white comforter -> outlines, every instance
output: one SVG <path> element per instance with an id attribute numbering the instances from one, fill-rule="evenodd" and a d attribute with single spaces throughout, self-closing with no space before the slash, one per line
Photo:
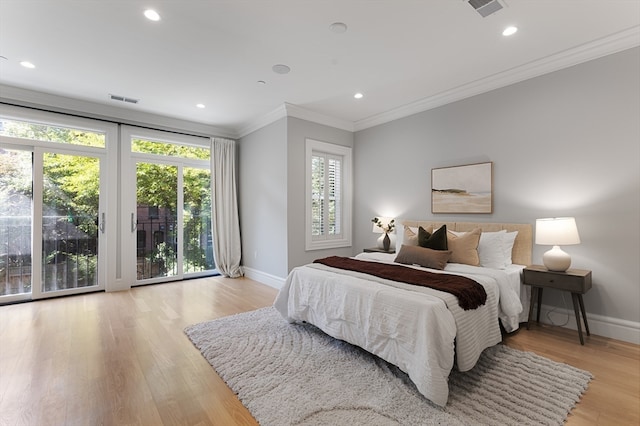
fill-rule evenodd
<path id="1" fill-rule="evenodd" d="M 467 276 L 479 282 L 486 289 L 487 299 L 485 305 L 473 310 L 464 311 L 459 307 L 456 297 L 448 293 L 378 278 L 365 274 L 332 268 L 318 263 L 292 269 L 273 306 L 290 322 L 305 321 L 316 326 L 331 336 L 361 347 L 405 371 L 423 395 L 440 406 L 444 406 L 448 398 L 448 376 L 454 364 L 454 350 L 458 369 L 465 372 L 474 366 L 483 350 L 500 342 L 501 335 L 498 323 L 498 313 L 517 318 L 522 306 L 506 275 L 500 271 L 449 263 L 446 272 Z M 385 258 L 365 254 L 356 256 L 362 260 L 380 261 Z"/>

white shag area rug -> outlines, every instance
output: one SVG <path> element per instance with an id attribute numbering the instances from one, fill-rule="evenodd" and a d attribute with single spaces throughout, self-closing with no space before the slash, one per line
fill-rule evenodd
<path id="1" fill-rule="evenodd" d="M 473 370 L 463 373 L 453 370 L 450 376 L 450 396 L 446 408 L 440 408 L 423 397 L 404 373 L 397 368 L 359 348 L 330 337 L 310 324 L 288 324 L 273 307 L 269 307 L 189 326 L 184 332 L 262 426 L 307 425 L 358 425 L 379 426 L 404 425 L 562 425 L 573 406 L 577 403 L 592 377 L 591 373 L 533 354 L 498 345 L 486 350 Z"/>

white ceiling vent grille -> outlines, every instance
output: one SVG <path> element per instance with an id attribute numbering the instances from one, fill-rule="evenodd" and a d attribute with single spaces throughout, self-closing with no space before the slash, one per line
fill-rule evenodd
<path id="1" fill-rule="evenodd" d="M 504 8 L 504 4 L 497 0 L 469 0 L 468 2 L 482 17 L 486 17 Z"/>
<path id="2" fill-rule="evenodd" d="M 119 95 L 109 94 L 110 99 L 112 100 L 136 104 L 139 102 L 139 99 L 137 99 L 121 96 Z"/>

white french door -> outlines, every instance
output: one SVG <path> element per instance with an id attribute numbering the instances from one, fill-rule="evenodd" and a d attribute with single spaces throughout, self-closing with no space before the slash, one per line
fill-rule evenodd
<path id="1" fill-rule="evenodd" d="M 212 247 L 210 138 L 171 133 L 0 104 L 0 304 L 100 290 L 112 291 L 128 289 L 135 285 L 217 274 Z"/>
<path id="2" fill-rule="evenodd" d="M 11 162 L 15 166 L 11 169 L 17 172 L 13 181 L 4 181 L 0 194 L 0 270 L 0 302 L 50 297 L 105 289 L 106 281 L 104 255 L 106 250 L 104 234 L 106 229 L 106 211 L 101 207 L 104 203 L 101 183 L 105 180 L 102 157 L 70 150 L 2 144 L 0 148 L 0 163 L 7 167 Z M 78 186 L 86 186 L 84 192 L 79 188 L 75 197 L 69 197 L 69 186 L 74 180 Z"/>
<path id="3" fill-rule="evenodd" d="M 211 230 L 211 180 L 208 139 L 178 135 L 166 132 L 123 126 L 122 133 L 123 148 L 122 153 L 123 176 L 133 184 L 123 187 L 123 206 L 122 217 L 127 217 L 127 224 L 123 229 L 123 274 L 131 286 L 179 280 L 189 277 L 211 275 L 217 272 L 213 256 Z"/>
<path id="4" fill-rule="evenodd" d="M 0 304 L 23 300 L 37 299 L 100 290 L 104 290 L 109 279 L 115 277 L 106 266 L 107 258 L 115 240 L 115 227 L 108 226 L 108 218 L 115 219 L 114 208 L 108 208 L 106 183 L 109 175 L 116 174 L 108 162 L 107 143 L 116 133 L 115 126 L 107 125 L 102 128 L 93 121 L 19 109 L 6 110 L 3 106 L 0 110 Z"/>
<path id="5" fill-rule="evenodd" d="M 106 230 L 106 212 L 102 206 L 104 197 L 101 183 L 105 181 L 102 157 L 61 150 L 48 150 L 36 148 L 34 154 L 34 175 L 33 184 L 34 203 L 33 228 L 34 232 L 33 245 L 33 282 L 32 293 L 34 299 L 64 295 L 105 289 L 106 275 L 106 265 L 104 261 L 106 250 L 104 234 Z M 62 185 L 70 181 L 76 181 L 77 192 L 75 199 L 70 199 Z"/>

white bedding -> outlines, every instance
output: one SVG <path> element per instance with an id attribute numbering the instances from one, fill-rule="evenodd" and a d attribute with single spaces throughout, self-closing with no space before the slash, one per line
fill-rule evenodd
<path id="1" fill-rule="evenodd" d="M 508 265 L 505 269 L 498 270 L 487 268 L 476 267 L 468 265 L 448 263 L 444 271 L 454 273 L 458 272 L 463 274 L 466 272 L 472 274 L 476 271 L 483 271 L 482 273 L 495 276 L 499 281 L 503 290 L 501 293 L 499 317 L 506 332 L 513 332 L 519 328 L 519 324 L 528 321 L 528 312 L 522 308 L 529 305 L 529 294 L 522 280 L 523 269 L 527 266 L 515 264 Z M 355 258 L 363 260 L 373 260 L 390 263 L 394 261 L 396 254 L 383 253 L 377 253 L 364 253 L 358 254 Z M 425 268 L 415 267 L 417 269 L 424 269 L 433 272 L 441 272 Z M 510 290 L 505 287 L 509 286 Z"/>
<path id="2" fill-rule="evenodd" d="M 487 299 L 485 305 L 473 310 L 464 311 L 458 305 L 456 297 L 448 293 L 382 279 L 359 273 L 332 268 L 317 263 L 292 269 L 273 306 L 290 322 L 303 321 L 313 324 L 331 336 L 355 344 L 397 366 L 407 373 L 423 395 L 440 406 L 444 406 L 448 398 L 448 376 L 454 364 L 454 351 L 458 370 L 465 371 L 471 369 L 484 349 L 498 343 L 501 339 L 497 316 L 504 316 L 510 324 L 516 323 L 522 309 L 518 295 L 514 288 L 520 289 L 518 272 L 510 272 L 518 277 L 517 286 L 508 272 L 457 264 L 447 264 L 446 272 L 467 276 L 479 282 L 486 289 Z M 393 262 L 394 255 L 375 253 L 364 253 L 355 257 L 362 260 Z M 428 269 L 432 272 L 444 272 Z"/>

